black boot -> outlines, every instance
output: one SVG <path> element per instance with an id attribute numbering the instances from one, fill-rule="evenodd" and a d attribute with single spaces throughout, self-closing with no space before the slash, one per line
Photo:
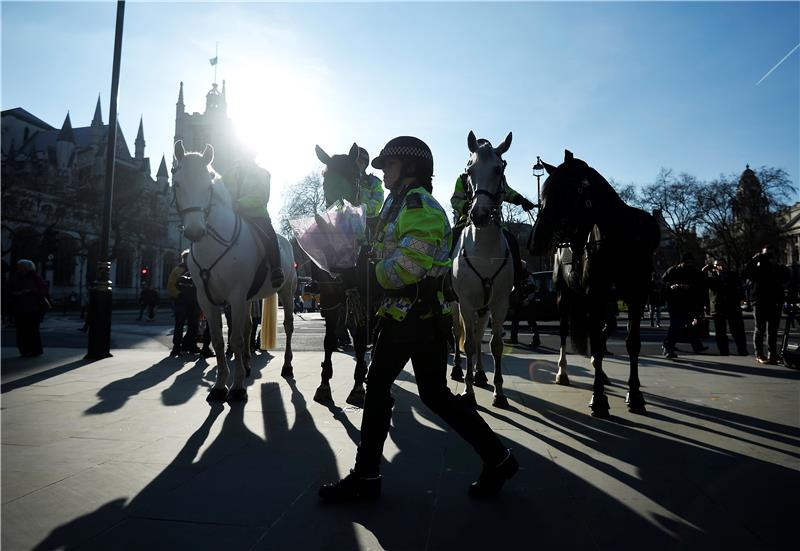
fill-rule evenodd
<path id="1" fill-rule="evenodd" d="M 380 497 L 381 491 L 381 477 L 368 478 L 364 478 L 360 476 L 352 469 L 349 474 L 338 482 L 323 485 L 318 492 L 319 497 L 324 501 L 330 503 L 339 503 L 363 499 L 376 499 Z"/>
<path id="2" fill-rule="evenodd" d="M 497 465 L 490 467 L 485 465 L 479 477 L 479 480 L 471 484 L 468 491 L 470 497 L 482 499 L 493 497 L 498 494 L 506 480 L 512 478 L 520 466 L 510 450 L 508 450 L 508 455 Z"/>

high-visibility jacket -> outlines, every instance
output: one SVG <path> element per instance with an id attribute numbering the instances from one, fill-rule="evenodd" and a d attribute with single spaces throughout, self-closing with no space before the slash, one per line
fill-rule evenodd
<path id="1" fill-rule="evenodd" d="M 423 187 L 412 187 L 403 195 L 390 194 L 381 211 L 373 252 L 379 260 L 376 264 L 375 274 L 378 282 L 385 291 L 385 295 L 378 309 L 378 315 L 398 321 L 402 321 L 414 305 L 417 291 L 427 282 L 445 275 L 452 264 L 449 255 L 452 237 L 452 232 L 446 213 L 430 192 Z M 437 311 L 444 314 L 449 313 L 441 288 L 430 297 L 437 302 L 422 305 L 426 310 L 419 315 L 422 319 L 432 317 Z"/>
<path id="2" fill-rule="evenodd" d="M 365 205 L 366 217 L 371 218 L 376 216 L 380 213 L 384 200 L 384 190 L 382 182 L 377 176 L 370 174 L 362 181 L 359 193 L 358 203 Z"/>
<path id="3" fill-rule="evenodd" d="M 465 222 L 468 215 L 468 210 L 470 206 L 473 193 L 468 196 L 465 184 L 463 180 L 464 174 L 458 176 L 455 185 L 454 191 L 451 197 L 451 205 L 456 214 L 457 225 Z M 524 197 L 506 184 L 504 195 L 504 202 L 510 203 L 516 205 L 521 205 Z"/>
<path id="4" fill-rule="evenodd" d="M 271 181 L 271 176 L 269 172 L 254 163 L 244 162 L 238 162 L 229 173 L 225 175 L 224 181 L 228 189 L 234 204 L 235 211 L 247 217 L 254 218 L 264 218 L 268 216 L 267 206 L 269 200 Z"/>

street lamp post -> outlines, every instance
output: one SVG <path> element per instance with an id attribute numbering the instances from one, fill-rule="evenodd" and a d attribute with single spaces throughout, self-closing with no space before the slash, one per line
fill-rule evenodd
<path id="1" fill-rule="evenodd" d="M 534 206 L 538 209 L 537 216 L 541 211 L 542 204 L 541 201 L 540 177 L 544 175 L 545 171 L 544 167 L 541 162 L 540 156 L 537 156 L 537 162 L 532 166 L 533 171 L 533 175 L 537 180 L 537 204 Z M 541 271 L 543 268 L 542 258 L 543 257 L 539 256 L 539 270 Z"/>
<path id="2" fill-rule="evenodd" d="M 101 359 L 111 356 L 110 347 L 112 301 L 112 283 L 110 279 L 109 245 L 110 239 L 110 226 L 113 191 L 115 154 L 117 129 L 117 102 L 120 70 L 125 0 L 119 0 L 117 4 L 116 21 L 109 121 L 107 136 L 106 167 L 102 226 L 100 238 L 99 260 L 96 266 L 96 276 L 91 288 L 89 310 L 90 321 L 88 335 L 88 343 L 86 359 Z"/>

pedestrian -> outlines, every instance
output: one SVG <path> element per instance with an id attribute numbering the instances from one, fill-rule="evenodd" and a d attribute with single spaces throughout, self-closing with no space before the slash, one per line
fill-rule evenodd
<path id="1" fill-rule="evenodd" d="M 664 294 L 662 280 L 654 270 L 651 277 L 650 287 L 648 292 L 648 296 L 650 320 L 650 327 L 661 328 L 661 310 L 664 303 L 663 298 Z"/>
<path id="2" fill-rule="evenodd" d="M 714 322 L 716 344 L 720 355 L 729 355 L 729 347 L 727 329 L 729 327 L 736 346 L 738 355 L 743 356 L 748 355 L 741 309 L 741 304 L 744 299 L 744 293 L 739 274 L 728 268 L 726 262 L 722 259 L 717 259 L 712 263 L 706 264 L 701 270 L 706 276 L 706 284 L 709 290 L 709 310 Z"/>
<path id="3" fill-rule="evenodd" d="M 145 310 L 147 311 L 147 321 L 153 321 L 155 314 L 155 309 L 158 303 L 159 298 L 158 293 L 151 281 L 144 284 L 140 293 L 139 302 L 140 309 L 137 321 L 141 321 Z"/>
<path id="4" fill-rule="evenodd" d="M 692 322 L 700 314 L 705 301 L 703 294 L 705 287 L 702 272 L 695 266 L 693 255 L 687 252 L 682 255 L 680 263 L 669 268 L 664 274 L 662 279 L 666 294 L 666 300 L 670 324 L 663 347 L 664 357 L 672 359 L 677 358 L 675 347 L 676 343 L 682 334 L 686 334 L 693 349 L 697 354 L 707 349 L 700 340 L 696 331 L 696 327 Z"/>
<path id="5" fill-rule="evenodd" d="M 167 288 L 169 293 L 173 300 L 175 319 L 171 356 L 180 356 L 182 352 L 195 353 L 201 352 L 197 346 L 197 336 L 200 310 L 196 294 L 196 289 L 187 265 L 189 250 L 187 249 L 181 255 L 181 261 L 172 271 L 169 277 Z M 186 332 L 182 331 L 186 325 Z"/>
<path id="6" fill-rule="evenodd" d="M 483 469 L 478 480 L 470 486 L 468 495 L 479 498 L 491 497 L 498 493 L 505 481 L 516 473 L 518 465 L 512 453 L 501 442 L 469 402 L 453 395 L 446 384 L 447 354 L 447 336 L 450 318 L 442 291 L 444 278 L 451 265 L 449 257 L 452 236 L 445 212 L 432 195 L 433 158 L 429 147 L 418 138 L 402 136 L 388 142 L 371 166 L 384 171 L 384 185 L 390 193 L 381 211 L 375 233 L 373 255 L 376 260 L 373 278 L 385 294 L 378 309 L 378 331 L 369 371 L 359 444 L 354 468 L 340 481 L 322 486 L 319 491 L 320 498 L 328 503 L 380 497 L 381 489 L 380 465 L 384 443 L 389 431 L 394 400 L 391 396 L 391 386 L 408 361 L 412 363 L 421 400 L 472 446 L 483 460 Z M 353 274 L 343 274 L 346 288 L 355 287 Z"/>
<path id="7" fill-rule="evenodd" d="M 16 272 L 12 274 L 9 283 L 9 292 L 12 299 L 16 330 L 17 347 L 22 357 L 36 357 L 42 355 L 43 349 L 40 332 L 40 325 L 45 313 L 53 307 L 49 301 L 47 284 L 36 271 L 35 264 L 30 260 L 22 259 L 16 262 Z"/>
<path id="8" fill-rule="evenodd" d="M 776 263 L 776 253 L 774 245 L 766 245 L 752 257 L 743 270 L 743 276 L 750 281 L 750 289 L 751 299 L 754 305 L 755 328 L 753 342 L 756 359 L 759 363 L 773 365 L 777 364 L 777 336 L 784 296 L 784 288 L 790 277 L 788 267 Z M 766 331 L 767 337 L 767 347 L 768 355 L 764 356 L 764 335 Z"/>
<path id="9" fill-rule="evenodd" d="M 540 334 L 534 311 L 530 303 L 534 301 L 536 291 L 536 287 L 531 274 L 527 270 L 526 263 L 522 260 L 523 271 L 523 275 L 520 286 L 512 291 L 510 302 L 512 306 L 511 314 L 512 320 L 509 344 L 518 344 L 518 333 L 521 320 L 526 320 L 532 332 L 532 337 L 529 346 L 535 348 L 541 345 Z"/>

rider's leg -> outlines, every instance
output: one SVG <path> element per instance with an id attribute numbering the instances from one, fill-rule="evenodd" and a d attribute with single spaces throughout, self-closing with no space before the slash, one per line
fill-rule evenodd
<path id="1" fill-rule="evenodd" d="M 518 290 L 521 286 L 522 276 L 523 276 L 518 242 L 514 234 L 505 228 L 503 228 L 503 232 L 510 250 L 514 272 L 514 287 Z"/>

